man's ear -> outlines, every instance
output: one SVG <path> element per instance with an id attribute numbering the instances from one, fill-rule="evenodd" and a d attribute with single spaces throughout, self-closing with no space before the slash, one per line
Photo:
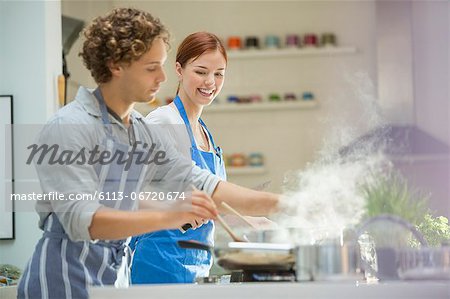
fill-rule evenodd
<path id="1" fill-rule="evenodd" d="M 119 63 L 109 62 L 108 61 L 107 65 L 113 77 L 116 76 L 120 75 L 123 68 Z"/>
<path id="2" fill-rule="evenodd" d="M 181 81 L 182 77 L 182 67 L 180 63 L 178 62 L 176 62 L 176 71 L 178 79 L 178 81 Z"/>

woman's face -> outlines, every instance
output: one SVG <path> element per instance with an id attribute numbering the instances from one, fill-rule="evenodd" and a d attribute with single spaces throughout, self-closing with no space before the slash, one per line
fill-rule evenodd
<path id="1" fill-rule="evenodd" d="M 217 50 L 214 51 L 209 51 L 204 53 L 194 60 L 192 58 L 183 68 L 177 61 L 176 65 L 176 69 L 180 82 L 180 87 L 179 94 L 182 99 L 190 100 L 194 104 L 200 106 L 209 105 L 220 92 L 223 86 L 226 64 L 224 56 Z"/>

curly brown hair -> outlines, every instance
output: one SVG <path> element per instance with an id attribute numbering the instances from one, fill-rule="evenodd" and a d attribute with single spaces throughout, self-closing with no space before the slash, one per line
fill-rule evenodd
<path id="1" fill-rule="evenodd" d="M 133 61 L 137 60 L 149 50 L 153 41 L 160 36 L 169 47 L 169 32 L 159 19 L 154 17 L 149 13 L 144 11 L 132 8 L 115 8 L 105 16 L 101 16 L 94 19 L 90 25 L 84 29 L 83 34 L 85 38 L 82 50 L 79 54 L 82 58 L 84 64 L 91 74 L 97 83 L 105 83 L 109 81 L 112 75 L 108 66 L 108 62 L 117 63 L 121 62 L 129 64 Z"/>

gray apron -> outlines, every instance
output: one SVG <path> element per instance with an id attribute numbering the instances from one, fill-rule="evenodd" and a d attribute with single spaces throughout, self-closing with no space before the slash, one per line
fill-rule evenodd
<path id="1" fill-rule="evenodd" d="M 123 258 L 128 261 L 130 255 L 127 249 L 126 240 L 110 241 L 105 240 L 97 241 L 81 241 L 75 242 L 69 239 L 56 215 L 52 212 L 45 222 L 43 235 L 36 246 L 34 253 L 25 270 L 18 287 L 18 298 L 88 298 L 88 285 L 114 285 Z M 129 169 L 125 171 L 125 164 L 112 163 L 105 165 L 95 165 L 94 167 L 100 182 L 98 190 L 105 192 L 123 192 L 123 196 L 139 191 L 143 182 L 148 165 L 133 163 Z M 127 153 L 132 146 L 120 142 L 113 136 L 106 106 L 98 88 L 94 93 L 98 101 L 102 114 L 102 119 L 107 135 L 102 145 L 112 152 L 119 150 Z M 121 201 L 103 201 L 102 204 L 109 207 L 122 210 L 131 210 L 136 209 L 132 200 L 123 200 Z M 124 279 L 128 281 L 128 273 L 124 273 Z M 128 270 L 128 262 L 124 265 Z"/>

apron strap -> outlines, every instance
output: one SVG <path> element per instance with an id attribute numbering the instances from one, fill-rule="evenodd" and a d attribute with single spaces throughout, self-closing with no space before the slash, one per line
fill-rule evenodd
<path id="1" fill-rule="evenodd" d="M 191 145 L 193 148 L 197 148 L 197 147 L 191 126 L 188 118 L 183 104 L 178 94 L 174 100 L 174 103 L 178 109 L 179 113 L 183 120 L 185 124 L 191 141 Z M 207 133 L 211 142 L 211 144 L 214 150 L 219 157 L 221 157 L 222 153 L 222 151 L 220 147 L 216 147 L 214 140 L 210 132 L 201 118 L 199 120 L 200 123 Z"/>
<path id="2" fill-rule="evenodd" d="M 111 124 L 109 120 L 109 116 L 106 105 L 104 101 L 104 99 L 99 88 L 96 88 L 93 93 L 99 104 L 99 106 L 102 116 L 102 121 L 107 131 L 108 135 L 113 140 L 113 136 Z"/>
<path id="3" fill-rule="evenodd" d="M 206 125 L 200 117 L 199 120 L 200 123 L 207 133 L 211 141 L 212 146 L 218 156 L 221 157 L 222 153 L 222 149 L 220 147 L 216 147 L 214 140 L 212 136 L 212 135 L 208 129 Z"/>
<path id="4" fill-rule="evenodd" d="M 190 138 L 191 144 L 191 145 L 193 148 L 197 148 L 197 147 L 190 123 L 188 118 L 183 104 L 181 100 L 178 95 L 177 95 L 175 99 L 174 98 L 174 103 L 176 106 L 179 112 L 179 113 L 183 120 L 185 124 Z"/>

